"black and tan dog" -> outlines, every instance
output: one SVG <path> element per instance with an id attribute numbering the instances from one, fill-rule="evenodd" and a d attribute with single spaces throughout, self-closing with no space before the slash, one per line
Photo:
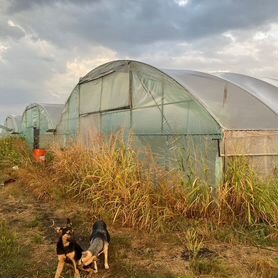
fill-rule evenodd
<path id="1" fill-rule="evenodd" d="M 83 249 L 82 249 L 74 239 L 73 232 L 72 224 L 70 220 L 68 218 L 66 226 L 62 227 L 54 227 L 54 222 L 52 226 L 55 228 L 55 229 L 59 237 L 56 247 L 56 249 L 58 257 L 58 264 L 55 276 L 55 278 L 59 278 L 63 270 L 65 263 L 72 263 L 74 268 L 75 277 L 78 278 L 81 276 L 77 267 L 77 263 L 81 258 Z"/>
<path id="2" fill-rule="evenodd" d="M 87 251 L 82 252 L 82 256 L 78 263 L 82 268 L 88 266 L 93 263 L 94 263 L 94 272 L 98 272 L 97 264 L 97 260 L 99 255 L 103 253 L 104 255 L 104 265 L 105 269 L 109 269 L 108 260 L 108 249 L 110 241 L 110 236 L 105 223 L 103 220 L 97 220 L 93 225 L 92 232 L 90 238 L 90 245 Z"/>

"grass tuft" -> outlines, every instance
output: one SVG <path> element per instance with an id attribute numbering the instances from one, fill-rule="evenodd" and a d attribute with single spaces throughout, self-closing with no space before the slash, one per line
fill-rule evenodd
<path id="1" fill-rule="evenodd" d="M 18 260 L 18 257 L 22 257 L 23 255 L 23 250 L 19 244 L 16 238 L 16 236 L 9 228 L 6 224 L 5 222 L 1 221 L 0 224 L 0 262 L 1 260 L 0 269 L 0 277 L 6 277 L 15 273 L 23 273 L 25 266 L 24 260 Z"/>
<path id="2" fill-rule="evenodd" d="M 197 275 L 210 275 L 213 277 L 221 277 L 223 278 L 228 277 L 232 277 L 230 269 L 229 269 L 218 260 L 199 259 L 195 259 L 190 262 L 190 267 L 194 274 Z"/>

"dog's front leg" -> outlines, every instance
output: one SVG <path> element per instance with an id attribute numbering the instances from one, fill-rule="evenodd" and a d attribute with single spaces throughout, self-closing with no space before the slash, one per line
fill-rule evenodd
<path id="1" fill-rule="evenodd" d="M 75 260 L 73 260 L 74 270 L 75 274 L 74 277 L 76 278 L 80 278 L 80 274 L 76 264 Z"/>
<path id="2" fill-rule="evenodd" d="M 75 274 L 74 278 L 75 277 L 76 278 L 80 278 L 80 274 L 75 261 L 73 262 Z"/>
<path id="3" fill-rule="evenodd" d="M 97 261 L 94 261 L 94 273 L 97 273 L 98 272 Z"/>
<path id="4" fill-rule="evenodd" d="M 103 251 L 104 253 L 104 263 L 105 269 L 109 269 L 108 260 L 108 249 L 109 245 L 110 244 L 106 243 L 105 242 Z"/>
<path id="5" fill-rule="evenodd" d="M 63 270 L 65 262 L 65 256 L 63 255 L 58 255 L 58 264 L 57 269 L 55 274 L 55 278 L 59 278 Z"/>
<path id="6" fill-rule="evenodd" d="M 67 256 L 71 261 L 73 263 L 74 269 L 74 273 L 75 273 L 74 277 L 76 278 L 80 278 L 80 274 L 78 269 L 77 266 L 76 262 L 74 258 L 75 257 L 75 253 L 73 252 L 69 253 L 68 252 Z"/>

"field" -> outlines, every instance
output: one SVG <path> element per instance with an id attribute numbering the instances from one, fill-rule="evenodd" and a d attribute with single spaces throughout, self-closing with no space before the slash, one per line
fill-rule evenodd
<path id="1" fill-rule="evenodd" d="M 54 146 L 48 156 L 45 164 L 34 163 L 24 140 L 19 139 L 6 139 L 0 141 L 0 260 L 0 277 L 54 277 L 57 261 L 55 250 L 56 236 L 51 224 L 54 219 L 56 224 L 63 223 L 68 216 L 73 223 L 77 240 L 86 248 L 92 224 L 95 219 L 102 218 L 107 222 L 112 238 L 109 258 L 111 267 L 108 271 L 103 268 L 101 257 L 99 273 L 95 277 L 170 277 L 175 278 L 212 277 L 274 277 L 278 275 L 278 251 L 277 212 L 278 193 L 276 180 L 261 181 L 244 161 L 235 161 L 230 167 L 226 179 L 217 191 L 201 180 L 197 178 L 190 182 L 185 181 L 179 172 L 164 172 L 153 162 L 149 163 L 148 172 L 140 162 L 135 151 L 120 141 L 100 142 L 89 152 L 77 144 L 63 151 Z M 73 277 L 72 269 L 69 265 L 63 272 L 64 277 Z"/>

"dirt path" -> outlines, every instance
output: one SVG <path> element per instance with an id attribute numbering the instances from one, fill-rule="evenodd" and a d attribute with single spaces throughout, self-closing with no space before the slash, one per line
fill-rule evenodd
<path id="1" fill-rule="evenodd" d="M 73 212 L 78 210 L 71 206 L 66 207 L 64 204 L 53 209 L 53 204 L 41 202 L 37 200 L 25 189 L 16 182 L 0 187 L 0 220 L 5 222 L 7 226 L 16 236 L 17 241 L 23 250 L 23 256 L 16 259 L 24 261 L 25 268 L 14 266 L 8 277 L 53 277 L 55 272 L 56 264 L 55 248 L 56 238 L 54 230 L 50 227 L 53 219 L 57 223 L 61 223 L 65 215 L 75 217 L 74 223 L 80 221 Z M 170 244 L 166 244 L 162 247 L 161 243 L 154 237 L 138 237 L 134 231 L 132 236 L 130 229 L 117 229 L 110 227 L 110 231 L 113 235 L 113 242 L 110 249 L 110 266 L 112 270 L 106 273 L 100 266 L 100 273 L 95 277 L 159 277 L 149 274 L 153 272 L 160 273 L 161 277 L 176 277 L 170 270 L 176 270 L 173 272 L 183 273 L 185 269 L 185 262 L 180 257 L 181 248 L 178 252 Z M 76 230 L 76 238 L 84 249 L 87 245 L 90 227 L 89 225 L 85 231 L 81 224 Z M 72 277 L 72 272 L 70 268 L 65 272 L 64 277 Z M 0 277 L 7 277 L 3 268 L 0 272 Z"/>
<path id="2" fill-rule="evenodd" d="M 12 258 L 10 263 L 15 265 L 13 267 L 6 264 L 6 268 L 10 270 L 6 274 L 6 269 L 0 269 L 1 277 L 7 277 L 6 275 L 10 275 L 9 277 L 51 277 L 53 272 L 53 266 L 55 265 L 52 254 L 55 252 L 55 235 L 49 226 L 54 215 L 52 211 L 44 204 L 42 204 L 35 199 L 16 183 L 12 183 L 0 188 L 0 221 L 5 224 L 9 233 L 15 236 L 17 245 L 21 252 L 17 254 L 17 258 Z M 6 255 L 10 255 L 8 249 Z M 21 260 L 23 263 L 18 264 Z"/>

